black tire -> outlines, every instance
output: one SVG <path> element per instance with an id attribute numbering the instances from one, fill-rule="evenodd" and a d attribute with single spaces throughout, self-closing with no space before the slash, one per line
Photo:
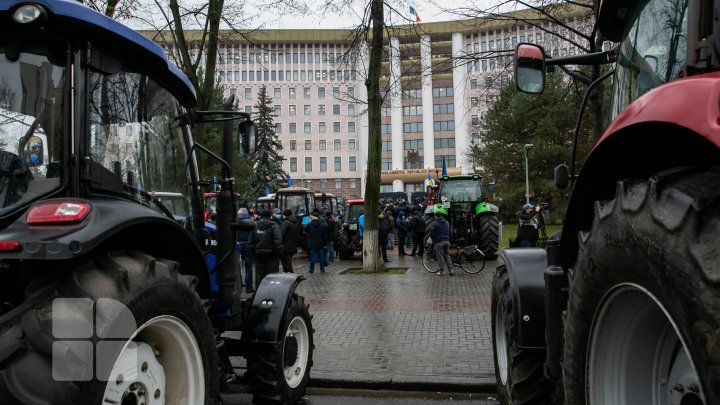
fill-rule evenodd
<path id="1" fill-rule="evenodd" d="M 54 290 L 51 296 L 23 315 L 21 326 L 25 330 L 27 342 L 24 349 L 18 352 L 4 371 L 8 390 L 25 403 L 59 403 L 98 404 L 112 401 L 105 396 L 106 386 L 121 393 L 132 391 L 129 381 L 117 382 L 116 370 L 111 370 L 129 337 L 134 336 L 133 341 L 152 348 L 169 382 L 177 367 L 170 354 L 175 346 L 171 336 L 162 336 L 164 324 L 159 327 L 147 326 L 164 319 L 171 320 L 181 327 L 200 355 L 203 370 L 196 382 L 204 385 L 204 393 L 199 400 L 211 404 L 219 403 L 219 364 L 213 330 L 204 305 L 195 291 L 196 278 L 179 274 L 179 263 L 170 260 L 158 259 L 138 251 L 99 252 L 68 269 L 55 279 L 31 284 L 27 290 L 28 301 L 43 291 Z M 76 302 L 90 299 L 90 313 L 53 309 L 58 298 L 72 299 L 67 301 Z M 90 346 L 90 356 L 78 357 L 71 347 L 61 359 L 55 349 L 56 344 L 64 345 L 72 341 Z M 92 330 L 91 338 L 62 339 L 55 333 L 57 325 L 67 325 L 68 331 Z M 198 401 L 184 397 L 188 387 L 168 384 L 162 387 L 168 390 L 165 397 L 172 401 Z M 65 376 L 83 375 L 82 382 L 73 381 L 61 382 L 55 378 L 55 372 Z M 107 351 L 100 352 L 101 344 Z M 145 393 L 152 396 L 154 390 Z"/>
<path id="2" fill-rule="evenodd" d="M 617 183 L 615 199 L 595 203 L 593 223 L 590 232 L 580 232 L 578 258 L 570 280 L 570 293 L 564 333 L 564 386 L 567 404 L 598 404 L 586 388 L 591 385 L 608 392 L 630 389 L 641 379 L 644 390 L 634 389 L 632 403 L 654 404 L 685 403 L 685 400 L 661 401 L 649 386 L 665 387 L 657 392 L 685 395 L 702 394 L 705 401 L 688 399 L 687 403 L 720 404 L 720 358 L 717 344 L 720 327 L 720 289 L 718 267 L 717 240 L 720 221 L 720 167 L 709 170 L 677 169 L 663 172 L 646 180 L 626 180 Z M 682 352 L 693 365 L 696 379 L 689 390 L 676 389 L 677 381 L 652 365 L 653 374 L 635 372 L 646 362 L 652 362 L 660 351 L 654 341 L 659 335 L 671 335 L 683 343 L 676 351 Z M 603 388 L 602 384 L 611 384 L 600 376 L 587 371 L 596 366 L 587 359 L 594 355 L 624 360 L 633 370 L 620 373 L 613 369 L 613 383 L 629 387 Z M 638 314 L 634 305 L 623 306 L 620 311 L 614 311 L 612 305 L 623 293 L 630 297 L 636 296 L 650 308 L 649 314 Z M 661 333 L 656 333 L 642 324 L 652 316 L 667 324 Z M 632 318 L 621 326 L 613 323 L 611 314 L 620 319 L 623 313 L 629 313 Z M 605 336 L 625 336 L 613 347 L 603 344 Z M 637 346 L 636 337 L 652 336 Z M 598 318 L 607 321 L 599 327 L 593 324 Z M 603 334 L 594 335 L 596 330 Z"/>
<path id="3" fill-rule="evenodd" d="M 506 266 L 502 265 L 497 268 L 492 282 L 491 305 L 491 328 L 497 385 L 498 399 L 501 405 L 541 405 L 550 403 L 551 385 L 544 375 L 543 367 L 546 354 L 545 350 L 519 349 L 515 342 L 514 320 L 518 316 L 515 312 L 511 295 L 509 278 Z"/>
<path id="4" fill-rule="evenodd" d="M 253 403 L 260 405 L 297 404 L 305 393 L 312 365 L 312 357 L 314 348 L 311 318 L 308 307 L 303 298 L 294 293 L 285 315 L 283 328 L 280 332 L 280 336 L 285 336 L 284 342 L 276 347 L 259 346 L 248 352 L 246 377 L 248 382 L 248 393 L 253 394 Z M 290 361 L 298 359 L 302 362 L 302 350 L 297 350 L 302 344 L 306 345 L 307 355 L 304 359 L 306 366 L 302 370 L 303 374 L 295 379 L 297 380 L 289 384 L 285 374 L 285 365 Z M 287 337 L 288 329 L 292 322 L 298 322 L 306 328 L 307 335 L 304 342 L 299 343 L 294 336 Z"/>
<path id="5" fill-rule="evenodd" d="M 499 246 L 499 224 L 497 215 L 493 214 L 483 214 L 477 216 L 477 222 L 478 248 L 484 253 L 487 260 L 492 260 L 496 259 Z"/>
<path id="6" fill-rule="evenodd" d="M 343 260 L 351 259 L 354 253 L 350 244 L 350 235 L 346 233 L 342 226 L 338 232 L 337 239 L 337 248 L 340 259 Z"/>

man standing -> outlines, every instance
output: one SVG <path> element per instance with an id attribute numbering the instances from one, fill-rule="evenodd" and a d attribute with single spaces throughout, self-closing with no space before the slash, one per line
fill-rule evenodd
<path id="1" fill-rule="evenodd" d="M 239 209 L 235 222 L 239 224 L 242 229 L 247 229 L 249 230 L 236 231 L 236 240 L 239 245 L 239 251 L 243 265 L 244 263 L 245 274 L 244 281 L 246 292 L 251 293 L 255 291 L 253 287 L 253 256 L 250 250 L 249 242 L 251 234 L 255 231 L 256 223 L 250 216 L 247 209 L 243 207 Z M 238 281 L 242 279 L 241 277 L 237 277 Z"/>
<path id="2" fill-rule="evenodd" d="M 413 247 L 410 256 L 415 256 L 416 250 L 421 258 L 424 253 L 424 246 L 425 226 L 425 222 L 422 213 L 419 211 L 415 211 L 415 212 L 411 226 L 413 234 Z"/>
<path id="3" fill-rule="evenodd" d="M 387 257 L 387 253 L 388 237 L 391 231 L 391 224 L 389 220 L 385 216 L 383 211 L 379 215 L 378 232 L 379 244 L 380 252 L 382 256 L 384 262 L 391 262 Z"/>
<path id="4" fill-rule="evenodd" d="M 337 235 L 338 229 L 338 221 L 333 217 L 332 213 L 328 211 L 325 215 L 326 215 L 327 232 L 327 243 L 328 251 L 326 263 L 330 264 L 329 263 L 334 261 L 335 251 L 335 240 Z"/>
<path id="5" fill-rule="evenodd" d="M 430 226 L 429 235 L 433 242 L 434 253 L 440 267 L 437 275 L 442 275 L 443 271 L 447 269 L 450 276 L 454 275 L 452 274 L 453 264 L 449 255 L 449 248 L 450 244 L 449 239 L 449 224 L 445 218 L 447 215 L 447 209 L 435 207 L 434 212 L 436 217 Z"/>
<path id="6" fill-rule="evenodd" d="M 399 256 L 406 256 L 405 247 L 405 243 L 409 228 L 406 220 L 404 216 L 404 211 L 398 212 L 398 217 L 396 221 L 396 227 L 398 234 L 398 252 Z"/>
<path id="7" fill-rule="evenodd" d="M 310 268 L 309 273 L 314 273 L 315 262 L 320 262 L 320 272 L 324 274 L 326 265 L 325 261 L 324 248 L 326 244 L 327 230 L 327 226 L 324 222 L 319 220 L 319 212 L 315 209 L 311 214 L 311 221 L 306 225 L 306 229 L 309 257 L 310 255 Z"/>
<path id="8" fill-rule="evenodd" d="M 271 219 L 271 210 L 263 209 L 260 213 L 260 219 L 255 230 L 251 235 L 249 241 L 251 249 L 254 252 L 256 276 L 255 285 L 256 290 L 264 277 L 268 274 L 278 272 L 279 268 L 279 258 L 283 251 L 283 246 L 281 232 L 279 225 Z"/>
<path id="9" fill-rule="evenodd" d="M 284 273 L 293 273 L 292 258 L 297 250 L 299 235 L 299 230 L 295 216 L 293 214 L 292 210 L 288 209 L 282 212 L 283 219 L 281 225 L 280 224 L 283 244 L 283 253 L 281 257 L 281 261 Z"/>

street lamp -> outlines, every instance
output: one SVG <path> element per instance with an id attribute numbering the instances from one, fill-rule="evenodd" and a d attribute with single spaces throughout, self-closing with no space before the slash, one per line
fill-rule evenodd
<path id="1" fill-rule="evenodd" d="M 529 204 L 529 195 L 530 197 L 529 188 L 529 178 L 528 161 L 528 157 L 529 151 L 533 148 L 533 144 L 526 144 L 524 145 L 525 153 L 525 169 L 526 191 L 526 203 Z"/>

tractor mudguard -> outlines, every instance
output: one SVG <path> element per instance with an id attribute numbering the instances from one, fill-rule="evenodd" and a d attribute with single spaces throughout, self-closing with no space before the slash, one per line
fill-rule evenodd
<path id="1" fill-rule="evenodd" d="M 291 273 L 273 273 L 264 277 L 255 293 L 242 335 L 242 340 L 247 343 L 269 344 L 273 345 L 281 342 L 282 338 L 279 334 L 283 327 L 285 313 L 298 284 L 305 279 L 302 275 Z"/>
<path id="2" fill-rule="evenodd" d="M 498 207 L 485 201 L 476 204 L 475 209 L 475 215 L 477 215 L 483 213 L 498 213 L 499 211 Z"/>
<path id="3" fill-rule="evenodd" d="M 516 344 L 523 349 L 536 349 L 545 348 L 545 312 L 544 308 L 545 280 L 544 276 L 547 265 L 547 258 L 546 251 L 541 248 L 513 248 L 501 250 L 500 254 L 507 268 L 512 296 L 513 308 L 516 314 L 515 318 Z"/>

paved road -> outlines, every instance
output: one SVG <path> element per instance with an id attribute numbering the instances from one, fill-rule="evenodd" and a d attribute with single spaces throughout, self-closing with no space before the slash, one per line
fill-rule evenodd
<path id="1" fill-rule="evenodd" d="M 442 391 L 491 392 L 495 384 L 489 310 L 490 286 L 496 262 L 488 262 L 484 271 L 474 276 L 460 272 L 454 276 L 438 276 L 425 271 L 418 257 L 398 257 L 395 250 L 390 255 L 392 265 L 409 269 L 405 275 L 344 275 L 341 271 L 360 266 L 360 260 L 335 260 L 324 273 L 309 274 L 305 254 L 297 254 L 294 269 L 308 279 L 299 285 L 299 293 L 305 296 L 313 316 L 315 350 L 310 387 L 351 387 L 383 389 L 425 390 L 429 388 Z M 234 360 L 236 367 L 243 368 L 243 360 L 239 358 Z"/>
<path id="2" fill-rule="evenodd" d="M 382 391 L 310 389 L 308 393 L 303 399 L 303 405 L 336 405 L 340 404 L 347 405 L 497 405 L 498 403 L 493 396 L 478 394 L 442 393 L 412 392 Z M 251 405 L 251 396 L 243 393 L 236 393 L 223 396 L 223 402 L 227 405 Z"/>

